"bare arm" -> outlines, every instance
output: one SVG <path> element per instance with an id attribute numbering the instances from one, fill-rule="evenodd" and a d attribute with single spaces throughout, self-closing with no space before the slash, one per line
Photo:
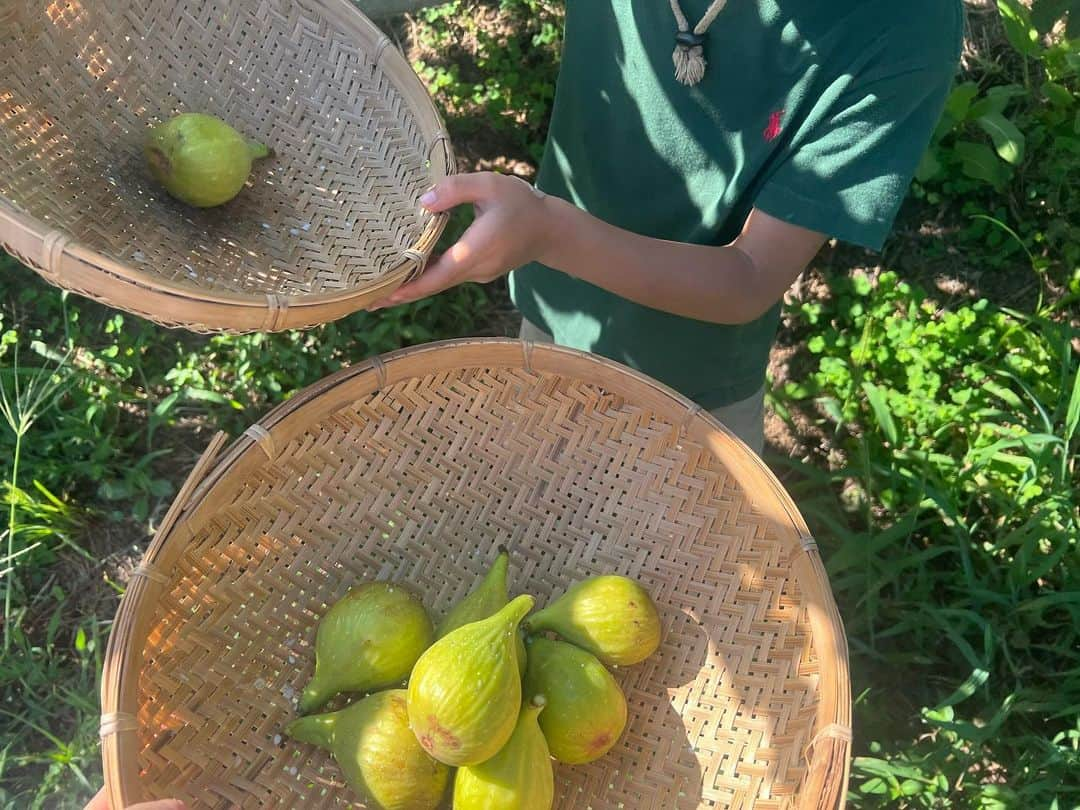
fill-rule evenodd
<path id="1" fill-rule="evenodd" d="M 554 231 L 538 261 L 635 302 L 670 313 L 711 322 L 733 324 L 749 322 L 761 316 L 775 304 L 815 256 L 826 239 L 823 235 L 778 220 L 756 209 L 751 212 L 739 236 L 727 246 L 700 246 L 648 238 L 610 226 L 563 201 L 547 198 Z"/>
<path id="2" fill-rule="evenodd" d="M 424 274 L 383 301 L 380 306 L 390 306 L 422 298 L 465 281 L 489 281 L 531 261 L 538 261 L 640 304 L 682 316 L 717 323 L 744 323 L 756 319 L 774 305 L 818 252 L 826 236 L 774 218 L 756 209 L 750 214 L 739 237 L 727 246 L 699 246 L 643 237 L 605 223 L 554 196 L 538 199 L 524 183 L 509 177 L 484 173 L 450 177 L 422 202 L 431 210 L 441 211 L 472 202 L 478 217 L 458 242 L 429 266 Z"/>

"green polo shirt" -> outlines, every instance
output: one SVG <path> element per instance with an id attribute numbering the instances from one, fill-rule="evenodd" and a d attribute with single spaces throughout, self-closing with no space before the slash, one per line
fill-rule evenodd
<path id="1" fill-rule="evenodd" d="M 941 113 L 957 65 L 962 36 L 961 0 L 731 0 L 707 33 L 705 79 L 693 89 L 676 83 L 672 61 L 676 24 L 668 0 L 568 0 L 564 53 L 547 147 L 537 185 L 618 227 L 643 235 L 694 244 L 724 245 L 737 236 L 752 206 L 783 220 L 873 249 L 881 248 Z M 511 294 L 523 316 L 553 335 L 555 342 L 615 359 L 660 380 L 710 409 L 753 395 L 763 382 L 770 348 L 779 322 L 779 304 L 758 320 L 740 325 L 713 324 L 644 307 L 545 266 L 530 265 L 511 274 Z M 681 0 L 685 14 L 696 24 L 710 0 Z"/>

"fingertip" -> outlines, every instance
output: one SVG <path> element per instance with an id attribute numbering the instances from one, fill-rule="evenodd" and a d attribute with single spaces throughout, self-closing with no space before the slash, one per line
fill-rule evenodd
<path id="1" fill-rule="evenodd" d="M 103 785 L 102 787 L 98 792 L 86 805 L 84 810 L 108 810 L 108 799 L 106 789 Z"/>
<path id="2" fill-rule="evenodd" d="M 396 306 L 408 299 L 399 292 L 394 292 L 389 295 L 377 301 L 369 307 L 369 311 L 376 311 Z"/>
<path id="3" fill-rule="evenodd" d="M 429 209 L 438 202 L 438 194 L 436 189 L 432 189 L 421 196 L 420 203 L 425 207 Z"/>

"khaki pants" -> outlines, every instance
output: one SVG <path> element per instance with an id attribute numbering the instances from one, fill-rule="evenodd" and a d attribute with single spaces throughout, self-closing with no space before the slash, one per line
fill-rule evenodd
<path id="1" fill-rule="evenodd" d="M 764 397 L 765 389 L 763 385 L 756 393 L 743 400 L 711 410 L 712 415 L 745 443 L 758 455 L 762 453 L 764 445 Z M 552 336 L 529 321 L 523 319 L 520 334 L 521 339 L 528 340 L 538 343 L 554 343 Z"/>

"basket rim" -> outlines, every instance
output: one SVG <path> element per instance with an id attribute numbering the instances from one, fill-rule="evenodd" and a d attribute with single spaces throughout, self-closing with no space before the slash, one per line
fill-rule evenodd
<path id="1" fill-rule="evenodd" d="M 239 464 L 274 459 L 275 446 L 311 422 L 303 418 L 312 405 L 332 409 L 391 385 L 440 371 L 468 368 L 518 368 L 602 381 L 605 389 L 637 396 L 685 413 L 680 429 L 697 440 L 715 456 L 721 448 L 733 454 L 724 459 L 726 468 L 748 495 L 766 490 L 777 507 L 770 512 L 776 529 L 801 546 L 803 554 L 792 557 L 792 573 L 808 607 L 819 668 L 818 710 L 813 737 L 803 753 L 807 766 L 796 807 L 832 810 L 845 807 L 851 748 L 851 705 L 848 650 L 843 624 L 817 545 L 791 497 L 762 460 L 712 414 L 664 384 L 612 360 L 574 349 L 507 338 L 469 338 L 433 342 L 385 353 L 326 376 L 270 410 L 227 446 L 227 434 L 216 433 L 177 495 L 144 554 L 122 598 L 107 646 L 101 689 L 101 737 L 105 785 L 114 807 L 145 800 L 138 781 L 138 683 L 145 635 L 138 633 L 140 619 L 153 618 L 157 597 L 170 579 L 163 564 L 170 552 L 181 549 L 191 535 L 178 530 L 204 506 L 216 488 Z"/>
<path id="2" fill-rule="evenodd" d="M 244 293 L 225 290 L 206 290 L 181 280 L 162 278 L 83 244 L 65 228 L 54 228 L 0 195 L 0 249 L 4 249 L 55 286 L 150 319 L 167 326 L 179 326 L 202 332 L 240 332 L 307 327 L 341 317 L 391 293 L 396 287 L 423 272 L 424 266 L 449 220 L 448 213 L 434 214 L 410 246 L 402 250 L 397 261 L 377 278 L 347 290 L 313 294 Z M 440 145 L 442 162 L 433 176 L 445 178 L 456 173 L 456 156 L 442 116 L 425 85 L 393 42 L 360 8 L 347 0 L 308 0 L 360 42 L 372 44 L 375 64 L 389 76 L 418 125 L 431 142 L 429 156 L 436 167 L 435 153 Z M 178 320 L 169 315 L 168 303 L 171 298 L 189 307 L 207 307 L 204 320 Z M 240 314 L 238 327 L 220 311 L 222 307 Z M 147 294 L 159 299 L 149 311 L 145 305 Z"/>

